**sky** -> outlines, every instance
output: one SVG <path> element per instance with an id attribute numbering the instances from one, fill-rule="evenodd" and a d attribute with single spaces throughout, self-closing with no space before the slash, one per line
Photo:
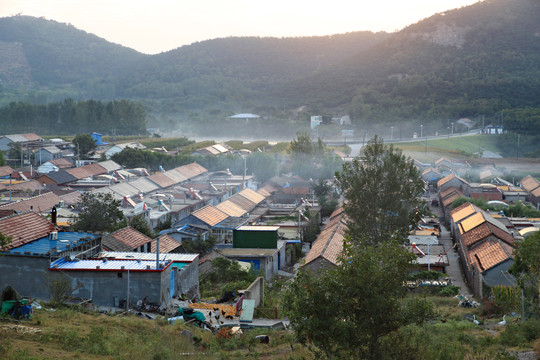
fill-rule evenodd
<path id="1" fill-rule="evenodd" d="M 330 35 L 363 30 L 394 32 L 436 13 L 473 4 L 479 0 L 333 0 L 329 1 L 305 0 L 124 0 L 0 0 L 0 17 L 12 16 L 18 14 L 40 17 L 72 25 L 79 29 L 92 33 L 111 42 L 123 45 L 148 54 L 160 53 L 196 42 L 211 39 L 235 36 L 284 37 Z"/>

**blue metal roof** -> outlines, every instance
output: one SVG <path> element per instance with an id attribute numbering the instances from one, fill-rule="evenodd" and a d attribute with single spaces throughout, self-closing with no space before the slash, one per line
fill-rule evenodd
<path id="1" fill-rule="evenodd" d="M 156 271 L 156 261 L 154 260 L 110 260 L 106 259 L 100 260 L 80 260 L 70 261 L 65 258 L 62 258 L 57 260 L 50 265 L 50 270 L 56 270 L 56 269 L 64 271 L 69 270 L 106 271 L 124 271 L 128 270 L 133 271 Z M 170 261 L 160 262 L 161 266 L 157 270 L 161 271 L 171 263 Z"/>
<path id="2" fill-rule="evenodd" d="M 61 252 L 68 250 L 82 244 L 90 239 L 94 239 L 100 236 L 91 233 L 75 232 L 58 232 L 58 240 L 52 240 L 48 237 L 44 237 L 21 246 L 5 252 L 6 254 L 21 255 L 48 256 L 49 254 Z M 52 250 L 56 247 L 55 251 Z"/>

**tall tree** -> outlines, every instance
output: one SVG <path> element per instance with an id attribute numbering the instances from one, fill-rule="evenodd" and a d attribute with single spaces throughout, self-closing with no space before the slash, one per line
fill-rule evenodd
<path id="1" fill-rule="evenodd" d="M 356 158 L 353 162 L 344 164 L 342 172 L 336 175 L 347 200 L 345 204 L 345 210 L 349 218 L 348 227 L 349 233 L 352 239 L 370 244 L 376 244 L 391 238 L 405 239 L 409 230 L 409 226 L 418 224 L 424 208 L 424 203 L 420 197 L 424 190 L 420 174 L 414 165 L 411 159 L 402 154 L 401 150 L 384 144 L 382 139 L 375 135 L 363 149 L 364 155 L 361 161 Z"/>
<path id="2" fill-rule="evenodd" d="M 392 332 L 407 324 L 423 322 L 432 312 L 432 305 L 423 299 L 403 300 L 407 292 L 403 285 L 407 277 L 411 256 L 393 240 L 374 246 L 358 246 L 352 243 L 345 246 L 339 266 L 316 273 L 302 268 L 291 285 L 287 287 L 283 295 L 283 307 L 289 318 L 298 341 L 307 346 L 316 353 L 322 353 L 329 359 L 349 358 L 354 359 L 381 359 L 384 352 L 380 345 L 383 338 Z"/>
<path id="3" fill-rule="evenodd" d="M 515 261 L 509 271 L 517 277 L 518 284 L 523 291 L 529 310 L 529 317 L 535 313 L 540 316 L 540 295 L 539 291 L 540 283 L 540 232 L 537 232 L 517 242 L 517 247 L 514 253 Z"/>
<path id="4" fill-rule="evenodd" d="M 97 147 L 97 145 L 93 138 L 90 135 L 86 134 L 77 134 L 73 140 L 73 143 L 76 147 L 79 155 L 86 157 L 88 153 Z"/>
<path id="5" fill-rule="evenodd" d="M 82 194 L 80 200 L 76 205 L 76 209 L 79 211 L 78 216 L 73 226 L 74 230 L 88 231 L 111 232 L 117 229 L 120 222 L 124 217 L 122 212 L 120 209 L 121 201 L 114 199 L 111 193 L 92 193 L 88 192 Z"/>

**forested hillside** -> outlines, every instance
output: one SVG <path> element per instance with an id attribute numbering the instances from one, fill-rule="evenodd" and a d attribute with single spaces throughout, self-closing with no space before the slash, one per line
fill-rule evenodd
<path id="1" fill-rule="evenodd" d="M 327 107 L 349 106 L 350 113 L 358 124 L 373 121 L 393 122 L 397 119 L 422 119 L 423 123 L 483 115 L 490 116 L 503 109 L 540 106 L 540 2 L 533 0 L 488 0 L 469 7 L 437 14 L 405 29 L 383 43 L 377 44 L 367 52 L 351 58 L 339 66 L 285 88 L 279 89 L 280 94 L 286 93 L 291 102 L 309 102 Z"/>
<path id="2" fill-rule="evenodd" d="M 408 121 L 445 129 L 460 117 L 492 119 L 502 112 L 540 107 L 540 4 L 537 0 L 486 0 L 470 6 L 434 15 L 393 34 L 360 32 L 328 36 L 279 39 L 275 38 L 235 37 L 204 41 L 156 55 L 144 55 L 61 23 L 23 16 L 0 19 L 0 106 L 15 100 L 36 103 L 62 101 L 66 98 L 111 100 L 124 98 L 141 102 L 151 116 L 150 121 L 173 127 L 181 120 L 194 127 L 220 122 L 233 112 L 254 112 L 270 119 L 291 119 L 296 113 L 292 110 L 303 107 L 304 114 L 350 115 L 355 126 L 364 127 L 370 123 L 387 124 Z"/>

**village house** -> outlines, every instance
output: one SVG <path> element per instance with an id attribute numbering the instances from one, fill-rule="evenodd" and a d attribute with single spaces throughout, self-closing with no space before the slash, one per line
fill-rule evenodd
<path id="1" fill-rule="evenodd" d="M 437 187 L 439 191 L 442 191 L 450 187 L 454 187 L 466 194 L 468 194 L 470 184 L 467 181 L 460 177 L 452 173 L 452 174 L 446 176 L 437 182 Z"/>

